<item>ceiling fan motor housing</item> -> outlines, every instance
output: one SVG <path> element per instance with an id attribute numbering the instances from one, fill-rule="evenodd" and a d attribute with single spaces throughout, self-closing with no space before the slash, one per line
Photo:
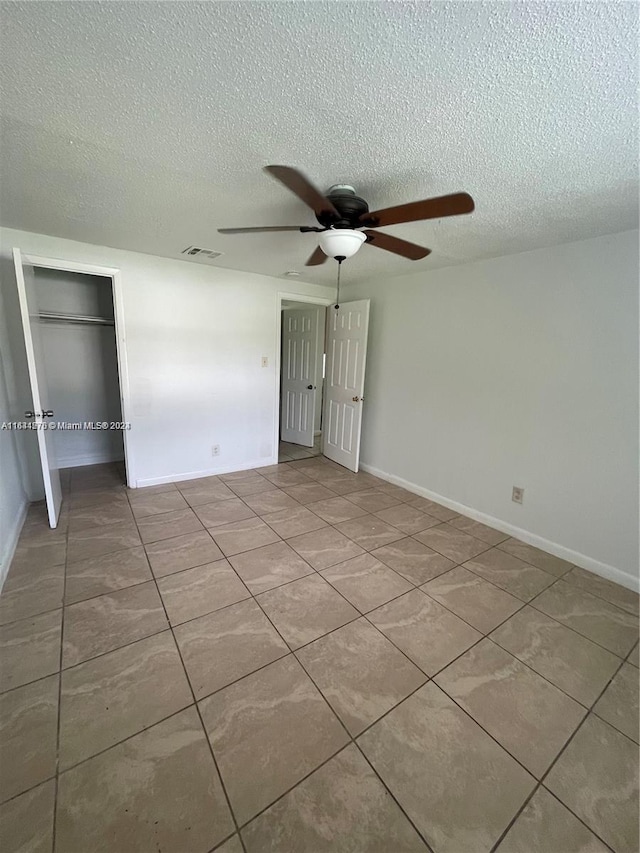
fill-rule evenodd
<path id="1" fill-rule="evenodd" d="M 360 220 L 361 215 L 368 213 L 369 209 L 367 202 L 356 194 L 354 188 L 348 185 L 334 185 L 327 191 L 326 195 L 340 215 L 340 219 L 336 221 L 333 217 L 321 214 L 316 217 L 323 227 L 345 228 L 350 229 L 363 226 Z"/>

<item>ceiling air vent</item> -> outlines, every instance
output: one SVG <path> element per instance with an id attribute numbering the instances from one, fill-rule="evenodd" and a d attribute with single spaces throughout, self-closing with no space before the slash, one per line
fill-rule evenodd
<path id="1" fill-rule="evenodd" d="M 205 263 L 212 262 L 223 254 L 222 252 L 216 251 L 195 246 L 190 246 L 182 250 L 181 254 L 187 259 Z"/>

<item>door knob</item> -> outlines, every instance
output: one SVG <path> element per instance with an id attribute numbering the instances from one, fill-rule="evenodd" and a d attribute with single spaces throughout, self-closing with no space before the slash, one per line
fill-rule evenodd
<path id="1" fill-rule="evenodd" d="M 25 411 L 25 418 L 31 418 L 35 417 L 34 412 L 33 412 L 29 410 Z"/>
<path id="2" fill-rule="evenodd" d="M 315 386 L 310 384 L 310 385 L 307 386 L 307 390 L 314 390 L 315 388 Z"/>
<path id="3" fill-rule="evenodd" d="M 54 413 L 52 410 L 43 410 L 42 415 L 42 417 L 53 417 Z"/>
<path id="4" fill-rule="evenodd" d="M 353 402 L 363 402 L 364 400 L 364 396 L 360 397 L 356 395 L 352 399 Z"/>

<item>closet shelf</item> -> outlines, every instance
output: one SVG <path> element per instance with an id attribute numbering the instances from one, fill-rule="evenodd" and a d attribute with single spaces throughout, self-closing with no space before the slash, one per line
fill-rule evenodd
<path id="1" fill-rule="evenodd" d="M 67 314 L 52 312 L 41 312 L 36 316 L 41 320 L 52 322 L 65 323 L 74 323 L 96 325 L 115 326 L 114 319 L 110 318 L 95 316 Z"/>

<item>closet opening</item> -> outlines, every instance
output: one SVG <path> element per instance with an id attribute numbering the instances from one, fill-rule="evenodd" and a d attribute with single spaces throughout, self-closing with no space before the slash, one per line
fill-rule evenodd
<path id="1" fill-rule="evenodd" d="M 48 420 L 59 426 L 54 432 L 54 444 L 59 469 L 65 469 L 125 461 L 123 429 L 116 426 L 123 423 L 116 341 L 112 281 L 110 277 L 35 267 L 34 272 L 41 327 L 42 354 L 47 377 L 49 405 L 55 414 Z"/>
<path id="2" fill-rule="evenodd" d="M 110 481 L 116 476 L 124 484 L 132 486 L 130 461 L 127 455 L 127 440 L 129 432 L 127 382 L 119 270 L 24 255 L 13 249 L 30 383 L 30 401 L 23 417 L 35 427 L 50 527 L 56 527 L 62 498 L 71 480 L 100 479 L 102 473 L 108 472 Z"/>

